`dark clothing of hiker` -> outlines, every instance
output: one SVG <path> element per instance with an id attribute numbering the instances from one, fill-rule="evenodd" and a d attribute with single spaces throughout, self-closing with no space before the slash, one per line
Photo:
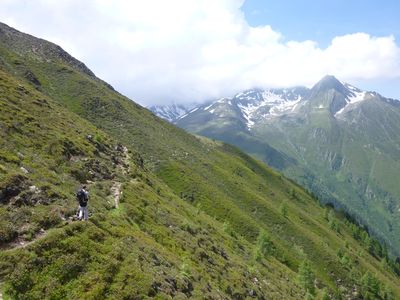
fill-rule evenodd
<path id="1" fill-rule="evenodd" d="M 89 198 L 89 194 L 85 187 L 82 187 L 77 193 L 77 199 L 79 203 L 79 214 L 78 218 L 81 220 L 88 220 L 88 210 L 87 205 Z"/>

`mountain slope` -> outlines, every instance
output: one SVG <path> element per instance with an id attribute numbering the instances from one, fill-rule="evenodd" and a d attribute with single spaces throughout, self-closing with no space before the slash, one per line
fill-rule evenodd
<path id="1" fill-rule="evenodd" d="M 0 291 L 14 298 L 27 299 L 59 298 L 112 299 L 178 298 L 241 299 L 248 297 L 263 299 L 297 299 L 314 290 L 314 283 L 303 284 L 307 274 L 314 273 L 316 277 L 316 294 L 342 295 L 355 298 L 368 294 L 383 298 L 391 294 L 400 296 L 396 263 L 387 261 L 387 253 L 362 230 L 341 216 L 319 206 L 316 200 L 297 185 L 231 146 L 191 135 L 167 123 L 113 90 L 105 83 L 81 69 L 59 57 L 33 51 L 38 43 L 53 53 L 53 44 L 17 33 L 11 40 L 18 40 L 18 48 L 28 49 L 22 54 L 4 37 L 0 39 L 1 67 L 0 76 L 2 153 L 0 157 L 0 181 L 5 201 L 1 201 L 2 231 L 0 262 L 0 280 L 5 282 Z M 82 182 L 88 182 L 92 196 L 90 204 L 93 215 L 88 223 L 63 221 L 76 210 L 74 190 Z M 115 206 L 115 189 L 120 184 L 123 192 L 119 205 Z M 13 29 L 0 25 L 0 35 L 14 35 Z M 378 282 L 379 290 L 373 290 L 365 279 Z M 14 242 L 30 240 L 34 242 L 20 246 Z M 11 233 L 3 234 L 3 229 L 12 226 Z M 373 241 L 375 252 L 368 248 Z"/>
<path id="2" fill-rule="evenodd" d="M 164 106 L 157 106 L 157 105 L 149 107 L 149 111 L 150 110 L 158 116 L 172 123 L 174 123 L 181 117 L 192 111 L 196 104 L 170 104 L 172 105 Z"/>
<path id="3" fill-rule="evenodd" d="M 197 111 L 178 120 L 177 125 L 193 132 L 232 143 L 248 153 L 261 159 L 307 187 L 314 192 L 324 201 L 343 207 L 389 245 L 394 252 L 398 253 L 400 248 L 399 201 L 400 191 L 395 179 L 399 175 L 398 156 L 400 137 L 400 101 L 385 98 L 374 92 L 366 92 L 347 84 L 342 83 L 332 76 L 326 76 L 310 90 L 304 89 L 297 93 L 293 90 L 291 99 L 282 95 L 280 90 L 265 91 L 257 90 L 241 93 L 229 100 L 232 105 L 229 109 L 223 108 L 219 113 L 203 110 L 201 119 Z M 275 155 L 269 155 L 271 147 L 286 158 L 282 164 L 282 159 L 275 160 Z M 232 120 L 227 120 L 224 115 L 226 111 L 238 111 Z M 219 100 L 210 106 L 217 105 Z"/>
<path id="4" fill-rule="evenodd" d="M 0 70 L 2 133 L 1 177 L 2 191 L 9 191 L 2 194 L 1 213 L 2 230 L 1 241 L 4 251 L 0 253 L 1 277 L 7 276 L 5 288 L 10 297 L 32 299 L 53 298 L 120 299 L 151 296 L 168 297 L 197 297 L 226 298 L 230 293 L 240 297 L 249 293 L 276 295 L 289 294 L 289 288 L 295 295 L 303 292 L 294 284 L 284 286 L 279 281 L 279 276 L 289 276 L 295 284 L 295 273 L 273 259 L 269 262 L 275 269 L 264 278 L 270 278 L 269 286 L 254 283 L 249 275 L 260 277 L 258 271 L 249 273 L 247 265 L 253 246 L 241 237 L 233 238 L 222 230 L 222 225 L 180 198 L 141 165 L 141 157 L 131 152 L 125 159 L 123 147 L 100 130 L 64 108 L 53 100 L 22 81 L 17 80 Z M 76 210 L 75 190 L 80 182 L 88 182 L 91 195 L 89 209 L 94 213 L 88 224 L 66 221 Z M 115 207 L 111 191 L 115 182 L 122 183 L 123 195 L 119 208 Z M 217 281 L 208 274 L 224 274 L 224 278 Z M 238 280 L 248 282 L 248 288 L 243 287 Z M 30 239 L 36 242 L 29 244 Z"/>
<path id="5" fill-rule="evenodd" d="M 302 113 L 294 117 L 287 116 L 278 120 L 271 121 L 255 130 L 254 134 L 263 139 L 268 138 L 270 144 L 281 150 L 286 149 L 293 149 L 289 154 L 294 157 L 306 168 L 312 172 L 314 176 L 300 179 L 301 183 L 312 188 L 315 178 L 319 178 L 320 186 L 325 187 L 329 198 L 335 199 L 339 204 L 344 205 L 351 214 L 356 216 L 391 247 L 397 253 L 400 248 L 398 220 L 400 204 L 398 198 L 400 191 L 395 187 L 394 178 L 398 172 L 398 163 L 397 159 L 400 139 L 399 107 L 398 102 L 392 102 L 374 93 L 363 92 L 349 86 L 345 87 L 341 84 L 341 88 L 334 88 L 320 89 L 317 85 L 313 90 L 309 102 L 305 105 Z M 285 135 L 285 140 L 274 138 L 278 135 Z M 288 169 L 285 173 L 297 172 Z"/>

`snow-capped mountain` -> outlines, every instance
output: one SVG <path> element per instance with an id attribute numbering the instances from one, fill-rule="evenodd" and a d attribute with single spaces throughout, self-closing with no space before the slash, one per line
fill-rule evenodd
<path id="1" fill-rule="evenodd" d="M 321 110 L 329 108 L 334 117 L 339 117 L 343 112 L 348 111 L 355 107 L 358 102 L 365 100 L 367 95 L 373 95 L 373 93 L 368 93 L 357 88 L 347 83 L 341 83 L 334 78 L 328 76 L 322 80 L 312 89 L 308 89 L 304 87 L 300 87 L 284 89 L 270 89 L 266 90 L 256 89 L 248 90 L 237 94 L 231 98 L 222 98 L 202 108 L 203 110 L 220 117 L 224 116 L 229 108 L 219 109 L 217 108 L 224 104 L 228 104 L 239 109 L 241 116 L 249 130 L 257 124 L 264 121 L 275 118 L 291 115 L 301 115 L 301 111 L 305 111 L 307 106 L 311 109 L 322 111 Z M 321 103 L 316 103 L 315 99 L 310 107 L 310 99 L 314 98 L 318 93 L 323 93 L 330 88 L 329 81 L 334 85 L 340 85 L 339 95 L 329 103 L 323 103 L 323 98 Z M 184 118 L 191 118 L 190 113 L 178 119 L 182 122 Z M 199 114 L 199 110 L 194 110 L 193 112 L 197 111 Z"/>
<path id="2" fill-rule="evenodd" d="M 290 115 L 302 115 L 301 111 L 312 110 L 321 111 L 325 109 L 329 110 L 335 118 L 340 118 L 342 114 L 353 109 L 360 102 L 368 98 L 368 96 L 373 96 L 377 93 L 363 91 L 347 83 L 340 82 L 335 78 L 331 76 L 327 76 L 310 89 L 304 87 L 300 87 L 281 89 L 252 89 L 241 92 L 231 97 L 218 99 L 209 103 L 201 105 L 179 105 L 175 104 L 164 106 L 154 106 L 150 108 L 155 114 L 173 123 L 180 125 L 194 118 L 198 120 L 201 115 L 207 114 L 210 116 L 203 116 L 208 120 L 215 118 L 219 118 L 234 117 L 241 121 L 249 131 L 257 124 L 272 119 Z M 337 90 L 338 94 L 335 99 L 331 99 L 331 103 L 324 103 L 324 97 L 320 98 L 317 97 L 319 93 L 323 93 L 332 88 Z M 314 100 L 318 98 L 319 104 Z M 313 99 L 312 104 L 310 104 L 310 99 Z"/>
<path id="3" fill-rule="evenodd" d="M 400 223 L 396 222 L 400 215 L 400 191 L 396 178 L 400 178 L 400 101 L 383 97 L 375 92 L 364 91 L 347 83 L 342 82 L 331 76 L 326 76 L 310 89 L 304 87 L 281 89 L 253 89 L 241 92 L 231 97 L 218 99 L 207 104 L 200 105 L 176 119 L 175 124 L 191 132 L 230 143 L 261 160 L 282 171 L 288 176 L 306 186 L 325 201 L 343 206 L 362 222 L 371 224 L 380 235 L 396 239 L 395 232 L 400 234 Z M 396 240 L 397 246 L 400 247 L 400 241 Z M 390 244 L 392 240 L 385 240 Z"/>
<path id="4" fill-rule="evenodd" d="M 150 110 L 158 116 L 172 123 L 175 123 L 178 119 L 191 111 L 196 105 L 197 104 L 176 104 L 174 103 L 170 105 L 157 105 L 149 107 Z"/>
<path id="5" fill-rule="evenodd" d="M 308 89 L 300 87 L 296 88 L 287 89 L 253 90 L 249 90 L 235 95 L 232 102 L 235 103 L 240 110 L 243 117 L 246 121 L 247 128 L 251 129 L 257 122 L 263 119 L 272 118 L 284 114 L 290 113 L 296 110 L 296 108 L 303 98 L 304 99 L 308 93 Z"/>
<path id="6" fill-rule="evenodd" d="M 286 89 L 272 89 L 268 90 L 254 89 L 249 90 L 239 93 L 232 97 L 228 98 L 221 98 L 206 104 L 200 105 L 180 105 L 175 104 L 163 106 L 153 106 L 148 108 L 160 117 L 165 119 L 173 123 L 177 123 L 186 118 L 190 118 L 194 113 L 198 114 L 204 112 L 221 117 L 227 116 L 232 109 L 240 111 L 240 116 L 250 129 L 257 120 L 264 117 L 266 118 L 276 116 L 293 111 L 298 103 L 305 98 L 309 91 L 307 88 L 301 87 Z"/>
<path id="7" fill-rule="evenodd" d="M 346 110 L 348 110 L 352 107 L 354 107 L 356 103 L 360 102 L 366 99 L 367 93 L 367 92 L 361 90 L 346 83 L 344 83 L 344 86 L 348 89 L 349 93 L 345 96 L 346 103 L 343 107 L 336 112 L 335 112 L 334 116 L 337 117 L 341 114 Z"/>

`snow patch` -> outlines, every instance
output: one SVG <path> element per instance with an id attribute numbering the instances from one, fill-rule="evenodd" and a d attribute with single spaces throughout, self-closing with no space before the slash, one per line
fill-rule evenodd
<path id="1" fill-rule="evenodd" d="M 211 104 L 203 109 L 205 111 L 212 107 L 214 104 L 213 102 L 212 104 Z"/>
<path id="2" fill-rule="evenodd" d="M 249 130 L 250 129 L 254 126 L 255 122 L 251 120 L 251 114 L 252 108 L 248 109 L 247 107 L 244 107 L 240 105 L 238 106 L 241 108 L 243 117 L 246 119 L 246 123 Z"/>
<path id="3" fill-rule="evenodd" d="M 250 91 L 237 94 L 234 99 L 238 99 L 238 106 L 242 112 L 242 114 L 246 121 L 248 129 L 250 129 L 254 126 L 255 122 L 254 121 L 255 117 L 260 118 L 269 118 L 278 116 L 288 112 L 293 112 L 296 107 L 302 99 L 300 95 L 298 96 L 296 100 L 289 100 L 286 98 L 287 90 L 283 90 L 284 93 L 275 92 L 274 90 L 266 90 L 262 92 L 258 92 Z M 268 112 L 263 114 L 257 113 L 263 107 L 267 107 Z"/>
<path id="4" fill-rule="evenodd" d="M 346 98 L 346 101 L 347 103 L 343 108 L 336 112 L 334 116 L 336 117 L 340 115 L 348 106 L 362 101 L 365 100 L 365 97 L 367 93 L 349 85 L 345 86 L 349 88 L 349 89 L 353 88 L 351 92 L 351 95 Z"/>
<path id="5" fill-rule="evenodd" d="M 348 103 L 351 104 L 359 102 L 364 100 L 365 98 L 366 92 L 362 91 L 360 92 L 356 92 L 352 93 L 355 95 L 348 97 Z"/>
<path id="6" fill-rule="evenodd" d="M 294 109 L 301 100 L 301 99 L 300 95 L 297 100 L 291 101 L 287 101 L 279 104 L 271 108 L 270 113 L 273 116 L 278 116 L 285 112 L 291 111 L 295 110 Z"/>
<path id="7" fill-rule="evenodd" d="M 344 86 L 349 90 L 353 92 L 360 92 L 362 91 L 357 88 L 347 83 L 343 83 Z"/>
<path id="8" fill-rule="evenodd" d="M 189 114 L 187 113 L 183 115 L 182 115 L 177 118 L 177 120 L 180 120 L 184 118 Z"/>

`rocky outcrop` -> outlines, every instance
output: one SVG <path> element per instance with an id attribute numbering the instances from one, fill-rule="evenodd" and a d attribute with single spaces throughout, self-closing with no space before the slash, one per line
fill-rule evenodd
<path id="1" fill-rule="evenodd" d="M 26 189 L 27 189 L 29 185 L 27 177 L 24 176 L 19 174 L 9 176 L 1 185 L 0 188 L 0 204 L 7 204 L 12 198 L 17 196 L 21 193 Z"/>
<path id="2" fill-rule="evenodd" d="M 95 77 L 95 74 L 83 63 L 76 59 L 65 51 L 59 46 L 47 41 L 33 37 L 33 36 L 23 33 L 0 22 L 0 42 L 12 47 L 14 51 L 22 55 L 32 57 L 41 60 L 57 60 L 65 63 L 90 76 Z"/>

